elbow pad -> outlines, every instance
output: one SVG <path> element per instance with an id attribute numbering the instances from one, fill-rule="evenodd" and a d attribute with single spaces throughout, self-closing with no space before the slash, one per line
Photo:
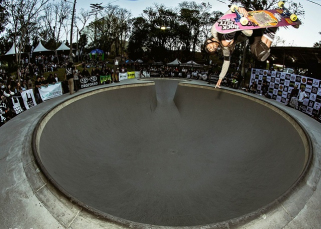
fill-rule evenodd
<path id="1" fill-rule="evenodd" d="M 229 56 L 224 56 L 224 61 L 230 61 L 231 57 Z"/>

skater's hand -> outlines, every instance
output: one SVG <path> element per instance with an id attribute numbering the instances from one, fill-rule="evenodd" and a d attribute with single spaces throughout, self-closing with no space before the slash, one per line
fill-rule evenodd
<path id="1" fill-rule="evenodd" d="M 248 17 L 248 13 L 246 9 L 241 7 L 239 7 L 238 10 L 241 15 L 242 13 L 244 17 Z"/>
<path id="2" fill-rule="evenodd" d="M 216 84 L 215 88 L 220 88 L 220 85 L 222 81 L 222 79 L 219 79 Z"/>

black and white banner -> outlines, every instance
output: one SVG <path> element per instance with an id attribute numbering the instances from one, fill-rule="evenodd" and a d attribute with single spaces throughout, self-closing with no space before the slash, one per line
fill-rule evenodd
<path id="1" fill-rule="evenodd" d="M 59 82 L 55 84 L 51 84 L 47 86 L 48 87 L 42 86 L 40 89 L 39 87 L 39 92 L 42 100 L 45 101 L 62 95 L 62 87 L 61 82 Z"/>
<path id="2" fill-rule="evenodd" d="M 22 100 L 23 98 L 24 105 L 26 109 L 30 109 L 32 107 L 37 105 L 36 101 L 34 96 L 33 89 L 31 89 L 21 92 Z"/>
<path id="3" fill-rule="evenodd" d="M 13 109 L 15 113 L 15 114 L 19 114 L 23 112 L 24 111 L 21 106 L 21 102 L 23 101 L 21 96 L 14 96 L 10 99 L 12 99 Z"/>
<path id="4" fill-rule="evenodd" d="M 80 88 L 83 89 L 81 88 L 86 88 L 98 85 L 99 83 L 100 78 L 99 80 L 98 77 L 94 76 L 89 76 L 91 77 L 82 77 L 80 80 Z"/>
<path id="5" fill-rule="evenodd" d="M 304 99 L 302 109 L 306 113 L 312 115 L 312 114 L 317 115 L 321 105 L 321 80 L 316 79 L 300 75 L 286 73 L 284 72 L 272 71 L 268 70 L 256 69 L 253 68 L 251 71 L 251 77 L 250 84 L 252 84 L 255 80 L 258 86 L 257 88 L 259 95 L 261 92 L 261 88 L 264 81 L 266 81 L 268 88 L 268 93 L 271 97 L 273 99 L 279 102 L 286 103 L 290 100 L 290 93 L 296 84 L 299 89 L 304 88 L 305 92 L 308 96 L 308 98 Z"/>
<path id="6" fill-rule="evenodd" d="M 127 79 L 128 79 L 128 74 L 126 73 L 119 73 L 119 81 L 121 81 Z"/>

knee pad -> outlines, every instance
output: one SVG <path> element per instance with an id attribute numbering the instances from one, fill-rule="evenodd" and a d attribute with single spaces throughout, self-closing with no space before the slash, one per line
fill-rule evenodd
<path id="1" fill-rule="evenodd" d="M 261 41 L 258 42 L 253 44 L 252 48 L 251 46 L 251 51 L 256 57 L 259 61 L 264 61 L 269 57 L 270 53 L 270 49 L 266 44 Z"/>

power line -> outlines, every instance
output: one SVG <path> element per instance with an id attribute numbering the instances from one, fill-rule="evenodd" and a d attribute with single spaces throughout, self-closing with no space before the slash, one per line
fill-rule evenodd
<path id="1" fill-rule="evenodd" d="M 310 2 L 318 5 L 321 6 L 321 4 L 314 2 L 310 0 L 306 0 Z"/>
<path id="2" fill-rule="evenodd" d="M 221 0 L 216 0 L 224 4 L 225 4 L 227 3 Z"/>

